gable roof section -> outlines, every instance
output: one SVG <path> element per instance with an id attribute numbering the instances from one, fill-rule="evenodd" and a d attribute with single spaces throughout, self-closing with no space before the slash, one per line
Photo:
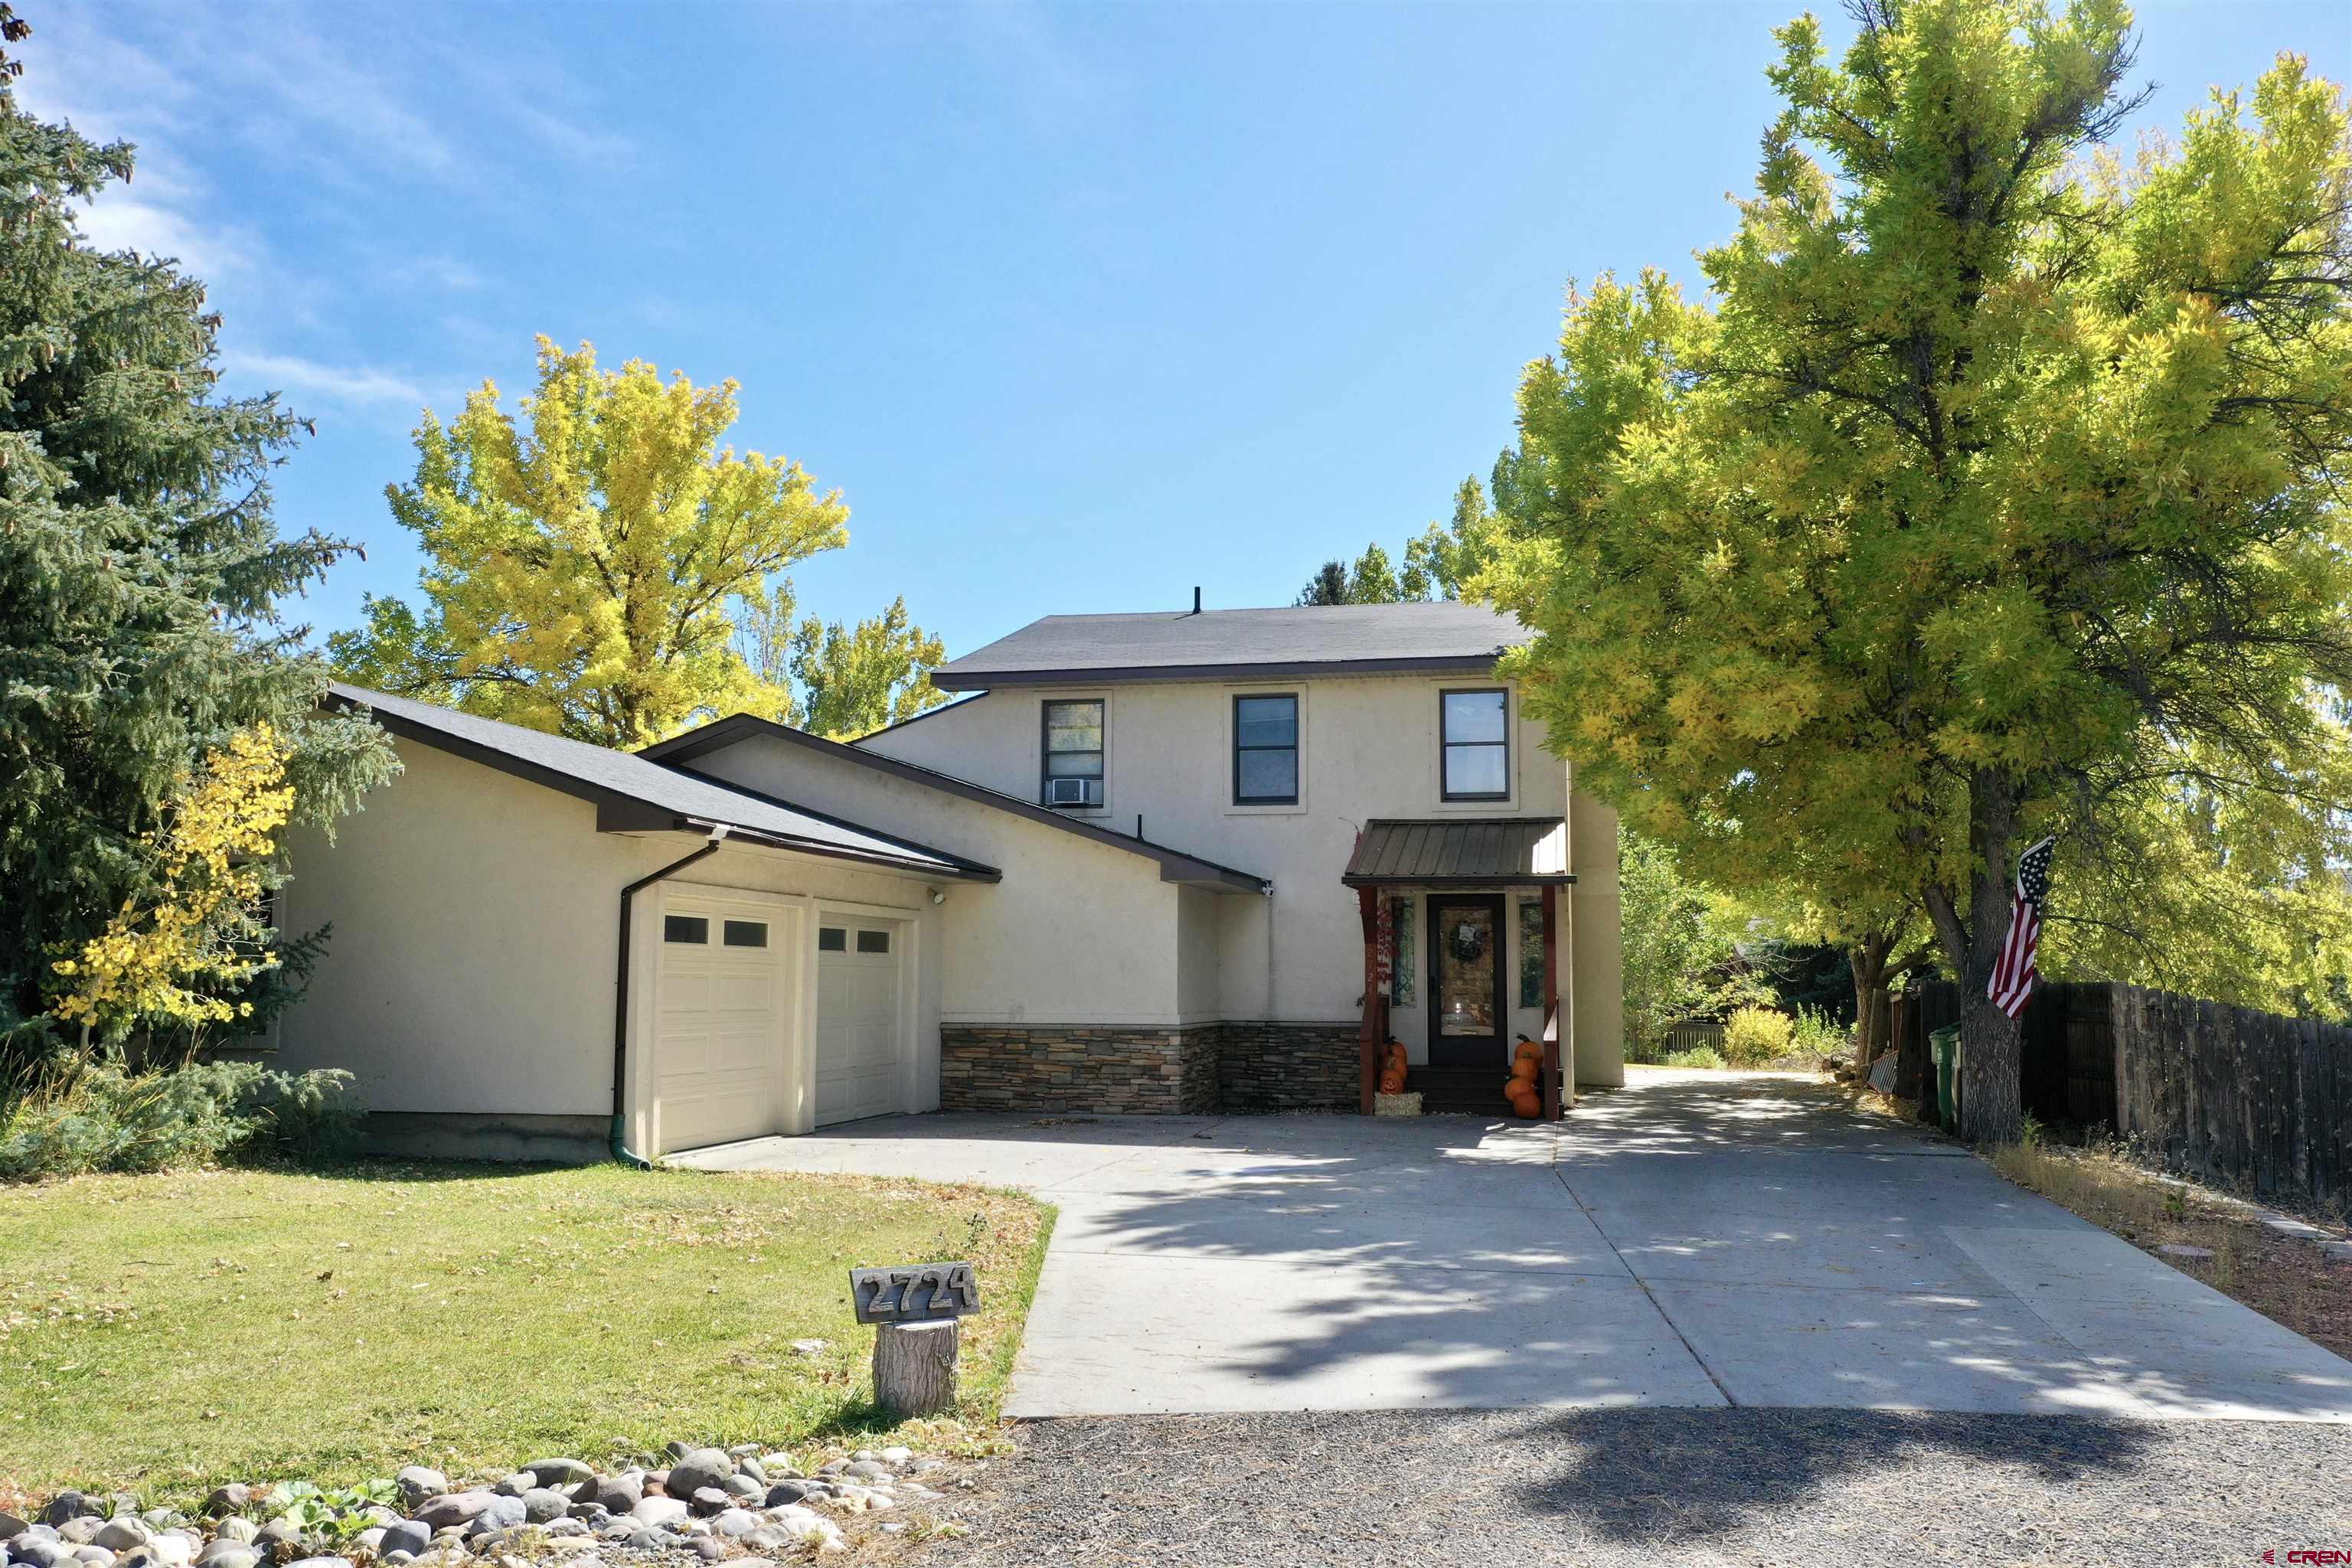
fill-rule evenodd
<path id="1" fill-rule="evenodd" d="M 932 682 L 943 690 L 974 690 L 1005 686 L 1414 672 L 1488 673 L 1498 655 L 1535 636 L 1514 619 L 1482 605 L 1441 601 L 1401 604 L 1047 616 L 932 671 Z"/>
<path id="2" fill-rule="evenodd" d="M 730 836 L 802 853 L 963 880 L 1001 880 L 997 868 L 624 752 L 425 703 L 336 683 L 330 686 L 326 702 L 341 709 L 368 709 L 379 725 L 393 733 L 595 805 L 600 833 L 729 827 Z"/>
<path id="3" fill-rule="evenodd" d="M 1563 816 L 1491 818 L 1376 819 L 1366 822 L 1341 880 L 1349 887 L 1404 886 L 1568 885 L 1577 880 L 1567 866 Z"/>
<path id="4" fill-rule="evenodd" d="M 1271 885 L 1261 877 L 1064 815 L 1043 805 L 939 771 L 832 741 L 755 715 L 739 714 L 711 722 L 644 749 L 637 756 L 675 766 L 750 737 L 764 735 L 1008 813 L 1158 862 L 1163 881 L 1206 885 L 1231 890 L 1264 893 Z"/>

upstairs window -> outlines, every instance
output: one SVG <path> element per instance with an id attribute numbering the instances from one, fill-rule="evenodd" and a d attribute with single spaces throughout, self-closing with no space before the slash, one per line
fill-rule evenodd
<path id="1" fill-rule="evenodd" d="M 1298 797 L 1298 700 L 1296 694 L 1236 696 L 1234 700 L 1234 790 L 1236 805 L 1295 805 Z"/>
<path id="2" fill-rule="evenodd" d="M 1044 704 L 1041 801 L 1047 805 L 1066 809 L 1100 809 L 1104 805 L 1104 702 L 1099 700 L 1048 702 Z"/>
<path id="3" fill-rule="evenodd" d="M 1505 800 L 1509 796 L 1509 751 L 1507 691 L 1502 689 L 1442 691 L 1442 796 L 1446 801 Z"/>

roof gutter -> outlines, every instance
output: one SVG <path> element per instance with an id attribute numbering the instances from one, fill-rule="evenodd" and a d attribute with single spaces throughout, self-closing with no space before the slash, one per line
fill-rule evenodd
<path id="1" fill-rule="evenodd" d="M 612 1110 L 608 1143 L 614 1161 L 639 1169 L 652 1169 L 652 1162 L 626 1146 L 625 1125 L 625 1104 L 633 900 L 638 892 L 712 855 L 721 847 L 730 830 L 729 825 L 719 824 L 709 826 L 708 841 L 697 850 L 627 885 L 620 891 L 615 1002 Z"/>

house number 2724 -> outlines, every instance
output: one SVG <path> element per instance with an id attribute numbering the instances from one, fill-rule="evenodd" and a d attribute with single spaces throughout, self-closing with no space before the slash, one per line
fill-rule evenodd
<path id="1" fill-rule="evenodd" d="M 857 1321 L 863 1324 L 925 1321 L 957 1316 L 979 1308 L 975 1268 L 968 1261 L 851 1269 L 853 1299 Z"/>

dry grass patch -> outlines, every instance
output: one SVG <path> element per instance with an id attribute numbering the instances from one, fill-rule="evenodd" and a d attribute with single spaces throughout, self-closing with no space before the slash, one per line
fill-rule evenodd
<path id="1" fill-rule="evenodd" d="M 562 1452 L 599 1465 L 680 1438 L 706 1444 L 760 1441 L 817 1459 L 893 1431 L 914 1447 L 951 1454 L 988 1447 L 1052 1222 L 1051 1207 L 997 1189 L 859 1177 L 367 1162 L 325 1173 L 255 1171 L 98 1176 L 0 1191 L 0 1496 L 124 1485 L 154 1500 L 190 1501 L 227 1479 L 348 1485 L 417 1461 L 459 1476 L 501 1475 L 524 1460 Z M 979 1265 L 984 1310 L 966 1322 L 961 1421 L 889 1427 L 870 1406 L 870 1331 L 855 1325 L 846 1278 L 852 1265 L 951 1258 Z"/>
<path id="2" fill-rule="evenodd" d="M 2352 1356 L 2352 1264 L 2332 1259 L 2307 1242 L 2273 1233 L 2225 1197 L 2159 1176 L 2113 1149 L 2070 1149 L 2036 1142 L 1999 1147 L 1986 1156 L 2005 1176 L 2135 1244 L 2178 1269 L 2341 1355 Z M 2165 1253 L 2168 1245 L 2203 1248 L 2210 1258 Z"/>

